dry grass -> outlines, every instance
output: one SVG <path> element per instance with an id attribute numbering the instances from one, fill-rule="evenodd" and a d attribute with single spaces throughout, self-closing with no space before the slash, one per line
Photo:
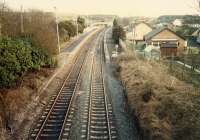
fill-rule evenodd
<path id="1" fill-rule="evenodd" d="M 147 139 L 160 140 L 169 140 L 173 139 L 178 140 L 196 140 L 200 139 L 200 93 L 195 92 L 194 88 L 192 86 L 185 83 L 172 76 L 168 73 L 167 68 L 163 65 L 155 62 L 138 59 L 129 53 L 127 53 L 119 57 L 116 62 L 120 67 L 120 75 L 122 80 L 126 87 L 128 94 L 128 101 L 130 105 L 135 111 L 142 129 L 145 140 Z"/>
<path id="2" fill-rule="evenodd" d="M 49 77 L 52 73 L 55 70 L 51 69 L 44 68 L 39 71 L 35 72 L 31 72 L 27 74 L 23 77 L 22 81 L 19 86 L 11 89 L 8 89 L 0 90 L 0 134 L 0 139 L 10 139 L 9 137 L 10 129 L 14 134 L 16 130 L 17 131 L 19 126 L 27 116 L 26 117 L 27 108 L 32 102 L 37 94 L 38 89 L 40 88 L 45 79 Z M 5 128 L 6 129 L 8 130 L 6 132 Z"/>

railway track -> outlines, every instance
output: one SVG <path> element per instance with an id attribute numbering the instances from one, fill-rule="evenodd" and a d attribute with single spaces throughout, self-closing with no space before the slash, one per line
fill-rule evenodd
<path id="1" fill-rule="evenodd" d="M 91 72 L 90 77 L 89 88 L 87 98 L 85 105 L 85 109 L 80 111 L 84 111 L 83 122 L 82 126 L 84 126 L 81 131 L 81 139 L 86 140 L 118 140 L 114 117 L 112 110 L 112 106 L 107 95 L 106 91 L 106 87 L 104 83 L 104 71 L 103 67 L 104 63 L 104 52 L 102 44 L 103 42 L 103 31 L 102 34 L 98 34 L 99 39 L 97 40 L 97 44 L 92 46 L 88 49 L 84 48 L 76 59 L 75 63 L 72 68 L 70 72 L 58 94 L 53 95 L 48 105 L 43 112 L 42 116 L 39 119 L 34 128 L 31 132 L 29 139 L 32 140 L 67 140 L 71 139 L 70 135 L 73 130 L 74 121 L 73 119 L 76 115 L 77 109 L 74 109 L 77 107 L 76 96 L 80 88 L 81 83 L 84 83 L 83 75 L 89 71 Z M 95 49 L 94 53 L 88 53 L 93 49 Z"/>
<path id="2" fill-rule="evenodd" d="M 30 140 L 54 140 L 61 139 L 63 131 L 64 126 L 65 124 L 70 125 L 72 125 L 70 121 L 73 116 L 73 108 L 69 108 L 72 103 L 76 90 L 78 86 L 78 82 L 82 71 L 85 60 L 85 59 L 88 54 L 89 49 L 87 48 L 83 48 L 80 53 L 78 57 L 76 59 L 75 63 L 72 68 L 63 85 L 58 94 L 53 95 L 48 105 L 43 112 L 41 116 L 37 122 L 29 137 Z M 66 117 L 67 115 L 67 119 L 66 121 Z M 65 134 L 67 134 L 66 131 Z M 70 116 L 69 114 L 70 111 Z M 67 123 L 65 122 L 68 121 Z"/>
<path id="3" fill-rule="evenodd" d="M 104 81 L 104 71 L 103 67 L 104 59 L 104 52 L 102 44 L 103 40 L 101 40 L 99 46 L 99 47 L 94 57 L 93 64 L 92 73 L 91 84 L 91 88 L 88 111 L 89 111 L 88 118 L 87 136 L 87 140 L 115 140 L 118 138 L 117 135 L 117 131 L 115 126 L 114 117 L 112 110 L 112 106 L 108 98 L 106 91 L 106 87 Z"/>

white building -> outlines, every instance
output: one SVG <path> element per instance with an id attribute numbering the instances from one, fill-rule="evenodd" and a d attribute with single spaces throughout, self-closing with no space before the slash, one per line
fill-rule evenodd
<path id="1" fill-rule="evenodd" d="M 177 19 L 175 20 L 174 20 L 172 24 L 175 26 L 181 27 L 182 25 L 183 27 L 183 23 L 182 19 Z"/>

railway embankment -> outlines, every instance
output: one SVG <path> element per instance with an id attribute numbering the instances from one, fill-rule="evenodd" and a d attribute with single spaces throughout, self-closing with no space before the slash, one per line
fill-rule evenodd
<path id="1" fill-rule="evenodd" d="M 136 58 L 133 54 L 125 53 L 114 60 L 115 68 L 114 75 L 119 78 L 122 82 L 125 90 L 124 93 L 127 98 L 128 105 L 138 120 L 139 132 L 142 136 L 142 139 L 149 140 L 181 140 L 196 140 L 200 139 L 200 98 L 200 93 L 199 89 L 195 89 L 192 85 L 187 84 L 170 75 L 166 67 L 159 63 L 153 61 L 149 61 L 142 59 Z"/>
<path id="2" fill-rule="evenodd" d="M 1 89 L 1 95 L 6 97 L 1 98 L 5 100 L 0 102 L 1 103 L 0 114 L 0 118 L 2 126 L 0 134 L 0 139 L 10 139 L 8 140 L 16 139 L 20 139 L 27 138 L 28 134 L 29 134 L 29 130 L 35 119 L 41 111 L 43 107 L 47 104 L 49 99 L 53 93 L 57 92 L 60 88 L 66 77 L 69 72 L 70 67 L 73 63 L 75 61 L 75 57 L 79 51 L 82 46 L 86 45 L 94 33 L 98 31 L 96 30 L 85 37 L 78 42 L 73 46 L 75 49 L 69 53 L 67 52 L 62 52 L 58 58 L 60 62 L 58 68 L 41 68 L 40 71 L 30 72 L 26 73 L 23 77 L 21 84 L 15 87 L 7 89 Z"/>

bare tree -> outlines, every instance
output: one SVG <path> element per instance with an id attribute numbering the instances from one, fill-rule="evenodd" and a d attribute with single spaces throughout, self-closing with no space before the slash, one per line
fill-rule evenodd
<path id="1" fill-rule="evenodd" d="M 34 44 L 39 47 L 45 48 L 52 54 L 57 54 L 58 52 L 57 42 L 56 31 L 56 27 L 55 18 L 54 14 L 37 10 L 31 10 L 27 12 L 17 12 L 13 11 L 7 10 L 3 12 L 1 20 L 2 30 L 2 32 L 1 30 L 3 36 L 14 37 L 27 37 L 32 39 Z M 23 22 L 23 32 L 22 32 L 20 27 Z M 20 17 L 24 16 L 23 17 L 23 18 Z"/>

